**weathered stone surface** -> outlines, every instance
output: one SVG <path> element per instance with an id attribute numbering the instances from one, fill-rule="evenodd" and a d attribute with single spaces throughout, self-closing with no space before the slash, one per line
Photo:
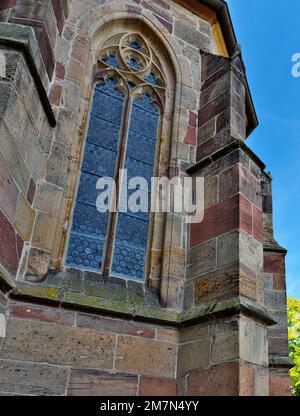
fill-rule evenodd
<path id="1" fill-rule="evenodd" d="M 266 328 L 254 321 L 246 318 L 242 317 L 240 321 L 240 358 L 245 361 L 251 363 L 263 366 L 268 366 L 267 332 Z"/>
<path id="2" fill-rule="evenodd" d="M 230 232 L 236 229 L 240 229 L 249 232 L 249 223 L 252 231 L 252 213 L 251 204 L 250 207 L 251 211 L 249 213 L 248 203 L 241 195 L 237 195 L 205 210 L 204 219 L 201 223 L 192 224 L 191 229 L 191 247 L 214 238 Z"/>
<path id="3" fill-rule="evenodd" d="M 110 318 L 92 316 L 88 315 L 78 314 L 76 321 L 78 327 L 82 327 L 94 329 L 111 332 L 119 334 L 125 334 L 147 338 L 154 338 L 156 334 L 156 330 L 154 327 L 130 321 L 126 321 L 118 319 L 108 319 Z"/>
<path id="4" fill-rule="evenodd" d="M 120 336 L 119 339 L 115 366 L 117 370 L 143 374 L 158 377 L 172 378 L 175 374 L 176 351 L 176 347 L 174 344 L 170 344 L 163 342 L 123 336 Z"/>
<path id="5" fill-rule="evenodd" d="M 33 231 L 32 242 L 35 247 L 45 250 L 51 251 L 53 247 L 53 243 L 55 238 L 56 227 L 57 223 L 57 219 L 51 215 L 41 211 L 37 213 Z"/>
<path id="6" fill-rule="evenodd" d="M 211 301 L 224 299 L 235 296 L 239 294 L 239 272 L 238 267 L 235 266 L 213 272 L 212 272 L 197 279 L 195 283 L 195 304 L 199 305 L 211 302 Z"/>
<path id="7" fill-rule="evenodd" d="M 225 267 L 238 262 L 240 257 L 239 248 L 239 234 L 236 230 L 236 232 L 230 233 L 222 236 L 218 238 L 218 250 L 217 248 L 218 256 L 218 268 Z"/>
<path id="8" fill-rule="evenodd" d="M 209 48 L 210 44 L 210 40 L 208 36 L 205 34 L 200 32 L 189 25 L 177 19 L 175 19 L 174 28 L 174 34 L 185 41 L 189 44 L 199 49 L 204 49 Z"/>
<path id="9" fill-rule="evenodd" d="M 185 343 L 190 341 L 194 341 L 208 337 L 209 325 L 205 323 L 203 324 L 198 324 L 193 326 L 189 326 L 181 329 L 180 334 L 180 341 L 181 343 Z"/>
<path id="10" fill-rule="evenodd" d="M 251 270 L 257 273 L 263 273 L 263 248 L 261 243 L 257 241 L 247 234 L 241 231 L 240 236 L 240 262 Z"/>
<path id="11" fill-rule="evenodd" d="M 9 312 L 11 316 L 18 318 L 36 320 L 44 322 L 53 323 L 70 326 L 74 325 L 75 319 L 75 314 L 71 312 L 66 311 L 62 309 L 53 308 L 42 306 L 35 305 L 31 304 L 27 304 L 16 302 L 11 301 L 9 307 Z"/>
<path id="12" fill-rule="evenodd" d="M 178 344 L 180 337 L 180 331 L 176 328 L 169 328 L 159 327 L 157 331 L 157 338 L 160 340 L 169 342 Z"/>
<path id="13" fill-rule="evenodd" d="M 282 370 L 281 372 L 277 370 L 271 370 L 270 373 L 270 379 L 269 392 L 270 396 L 291 396 L 291 383 L 290 376 L 287 371 Z"/>
<path id="14" fill-rule="evenodd" d="M 69 396 L 99 396 L 97 397 L 106 396 L 136 396 L 138 385 L 138 376 L 134 375 L 118 373 L 110 373 L 102 371 L 85 369 L 72 369 L 71 371 L 67 394 Z"/>
<path id="15" fill-rule="evenodd" d="M 51 184 L 46 182 L 41 182 L 36 191 L 36 197 L 34 203 L 34 208 L 38 210 L 56 215 L 60 207 L 61 202 L 63 194 L 62 190 Z"/>
<path id="16" fill-rule="evenodd" d="M 281 291 L 265 290 L 265 304 L 266 308 L 270 311 L 277 311 L 286 312 L 287 307 L 286 302 L 286 293 Z"/>
<path id="17" fill-rule="evenodd" d="M 205 370 L 200 370 L 192 372 L 189 376 L 188 383 L 188 395 L 195 396 L 237 396 L 239 393 L 239 362 L 229 362 L 226 363 L 215 365 Z"/>
<path id="18" fill-rule="evenodd" d="M 189 278 L 194 278 L 206 273 L 216 268 L 216 255 L 217 251 L 216 238 L 206 243 L 193 247 L 189 251 L 188 259 L 187 276 Z"/>
<path id="19" fill-rule="evenodd" d="M 111 334 L 93 330 L 81 328 L 77 328 L 33 321 L 11 318 L 8 322 L 7 336 L 4 341 L 0 354 L 0 358 L 8 358 L 16 360 L 43 362 L 51 364 L 71 365 L 75 367 L 102 368 L 112 369 L 115 346 L 115 337 Z M 41 345 L 48 346 L 41 349 Z"/>
<path id="20" fill-rule="evenodd" d="M 5 165 L 2 159 L 0 159 L 0 208 L 10 221 L 12 221 L 14 216 L 15 211 L 17 204 L 18 196 L 19 192 L 17 187 L 13 180 L 12 176 Z"/>
<path id="21" fill-rule="evenodd" d="M 69 370 L 66 368 L 46 365 L 42 365 L 35 363 L 29 363 L 6 360 L 0 360 L 0 391 L 12 394 L 16 394 L 42 396 L 54 396 L 65 395 Z"/>
<path id="22" fill-rule="evenodd" d="M 276 273 L 285 274 L 285 255 L 281 253 L 265 253 L 264 256 L 264 272 L 269 273 Z"/>
<path id="23" fill-rule="evenodd" d="M 211 349 L 211 359 L 213 364 L 221 363 L 225 361 L 231 361 L 239 358 L 239 344 L 240 340 L 239 335 L 239 324 L 238 320 L 233 320 L 231 321 L 225 321 L 217 323 L 215 327 L 212 328 L 213 334 L 213 339 Z M 243 340 L 240 341 L 243 342 Z"/>
<path id="24" fill-rule="evenodd" d="M 152 377 L 141 376 L 140 380 L 139 391 L 139 396 L 164 396 L 168 397 L 177 395 L 177 384 L 175 379 L 158 378 Z"/>
<path id="25" fill-rule="evenodd" d="M 20 235 L 24 241 L 30 241 L 33 227 L 35 218 L 35 211 L 31 207 L 28 201 L 20 194 L 18 201 L 13 223 L 15 228 Z"/>
<path id="26" fill-rule="evenodd" d="M 205 190 L 204 201 L 205 209 L 206 209 L 213 205 L 217 204 L 218 200 L 218 178 L 217 176 L 213 176 L 211 177 L 205 178 Z"/>
<path id="27" fill-rule="evenodd" d="M 210 344 L 208 339 L 203 339 L 203 340 L 192 342 L 185 344 L 179 346 L 178 357 L 178 375 L 181 376 L 187 373 L 192 370 L 204 368 L 208 367 L 210 363 Z"/>
<path id="28" fill-rule="evenodd" d="M 33 248 L 29 252 L 28 256 L 27 271 L 27 275 L 30 275 L 38 277 L 36 278 L 41 278 L 45 277 L 49 270 L 51 255 L 50 253 L 46 251 Z"/>

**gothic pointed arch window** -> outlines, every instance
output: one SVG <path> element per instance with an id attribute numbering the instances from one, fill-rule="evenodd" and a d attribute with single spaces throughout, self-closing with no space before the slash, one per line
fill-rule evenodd
<path id="1" fill-rule="evenodd" d="M 151 233 L 151 212 L 124 212 L 117 206 L 116 212 L 99 213 L 96 207 L 96 202 L 99 192 L 95 187 L 100 177 L 113 177 L 119 190 L 125 179 L 120 177 L 120 171 L 126 169 L 128 182 L 132 177 L 143 177 L 151 185 L 151 177 L 155 175 L 159 148 L 159 141 L 162 115 L 164 110 L 165 80 L 160 64 L 151 47 L 138 33 L 123 33 L 106 40 L 98 57 L 93 97 L 76 201 L 66 260 L 68 266 L 102 273 L 106 275 L 143 281 L 147 272 L 149 237 Z M 139 190 L 148 194 L 146 196 L 150 202 L 149 188 Z M 128 198 L 134 190 L 128 190 Z"/>

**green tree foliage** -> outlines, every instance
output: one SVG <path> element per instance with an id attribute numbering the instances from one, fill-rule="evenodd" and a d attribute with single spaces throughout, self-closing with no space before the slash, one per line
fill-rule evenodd
<path id="1" fill-rule="evenodd" d="M 288 299 L 288 324 L 289 346 L 289 352 L 290 356 L 296 365 L 291 371 L 291 377 L 293 390 L 295 396 L 300 396 L 300 300 L 290 297 Z"/>

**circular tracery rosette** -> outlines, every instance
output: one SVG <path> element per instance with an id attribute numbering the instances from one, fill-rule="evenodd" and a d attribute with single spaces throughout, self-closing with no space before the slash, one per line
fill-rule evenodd
<path id="1" fill-rule="evenodd" d="M 165 80 L 162 72 L 151 48 L 141 36 L 137 33 L 123 33 L 107 40 L 103 46 L 103 48 L 98 57 L 98 64 L 100 69 L 112 69 L 121 75 L 123 79 L 127 82 L 129 89 L 133 89 L 142 85 L 150 85 L 156 90 L 160 97 L 164 97 L 165 85 Z"/>

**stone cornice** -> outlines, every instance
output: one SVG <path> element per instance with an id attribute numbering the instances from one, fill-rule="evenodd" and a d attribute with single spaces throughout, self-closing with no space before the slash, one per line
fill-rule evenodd
<path id="1" fill-rule="evenodd" d="M 232 142 L 215 152 L 201 160 L 194 165 L 189 167 L 186 171 L 187 174 L 192 175 L 196 173 L 202 169 L 207 166 L 230 153 L 235 150 L 241 149 L 252 161 L 256 163 L 259 168 L 263 171 L 266 167 L 265 165 L 251 149 L 241 140 L 236 139 L 232 138 Z"/>
<path id="2" fill-rule="evenodd" d="M 137 302 L 135 303 L 105 299 L 84 293 L 74 292 L 65 288 L 57 288 L 36 284 L 34 285 L 23 282 L 17 282 L 16 288 L 11 292 L 10 296 L 14 299 L 19 299 L 44 304 L 52 304 L 61 307 L 75 309 L 79 311 L 86 311 L 113 316 L 126 317 L 138 321 L 166 324 L 174 327 L 189 326 L 205 321 L 213 317 L 232 316 L 240 314 L 251 317 L 255 320 L 267 326 L 277 324 L 266 310 L 255 302 L 249 299 L 239 296 L 229 299 L 222 300 L 198 307 L 188 311 L 180 312 L 160 307 Z"/>

